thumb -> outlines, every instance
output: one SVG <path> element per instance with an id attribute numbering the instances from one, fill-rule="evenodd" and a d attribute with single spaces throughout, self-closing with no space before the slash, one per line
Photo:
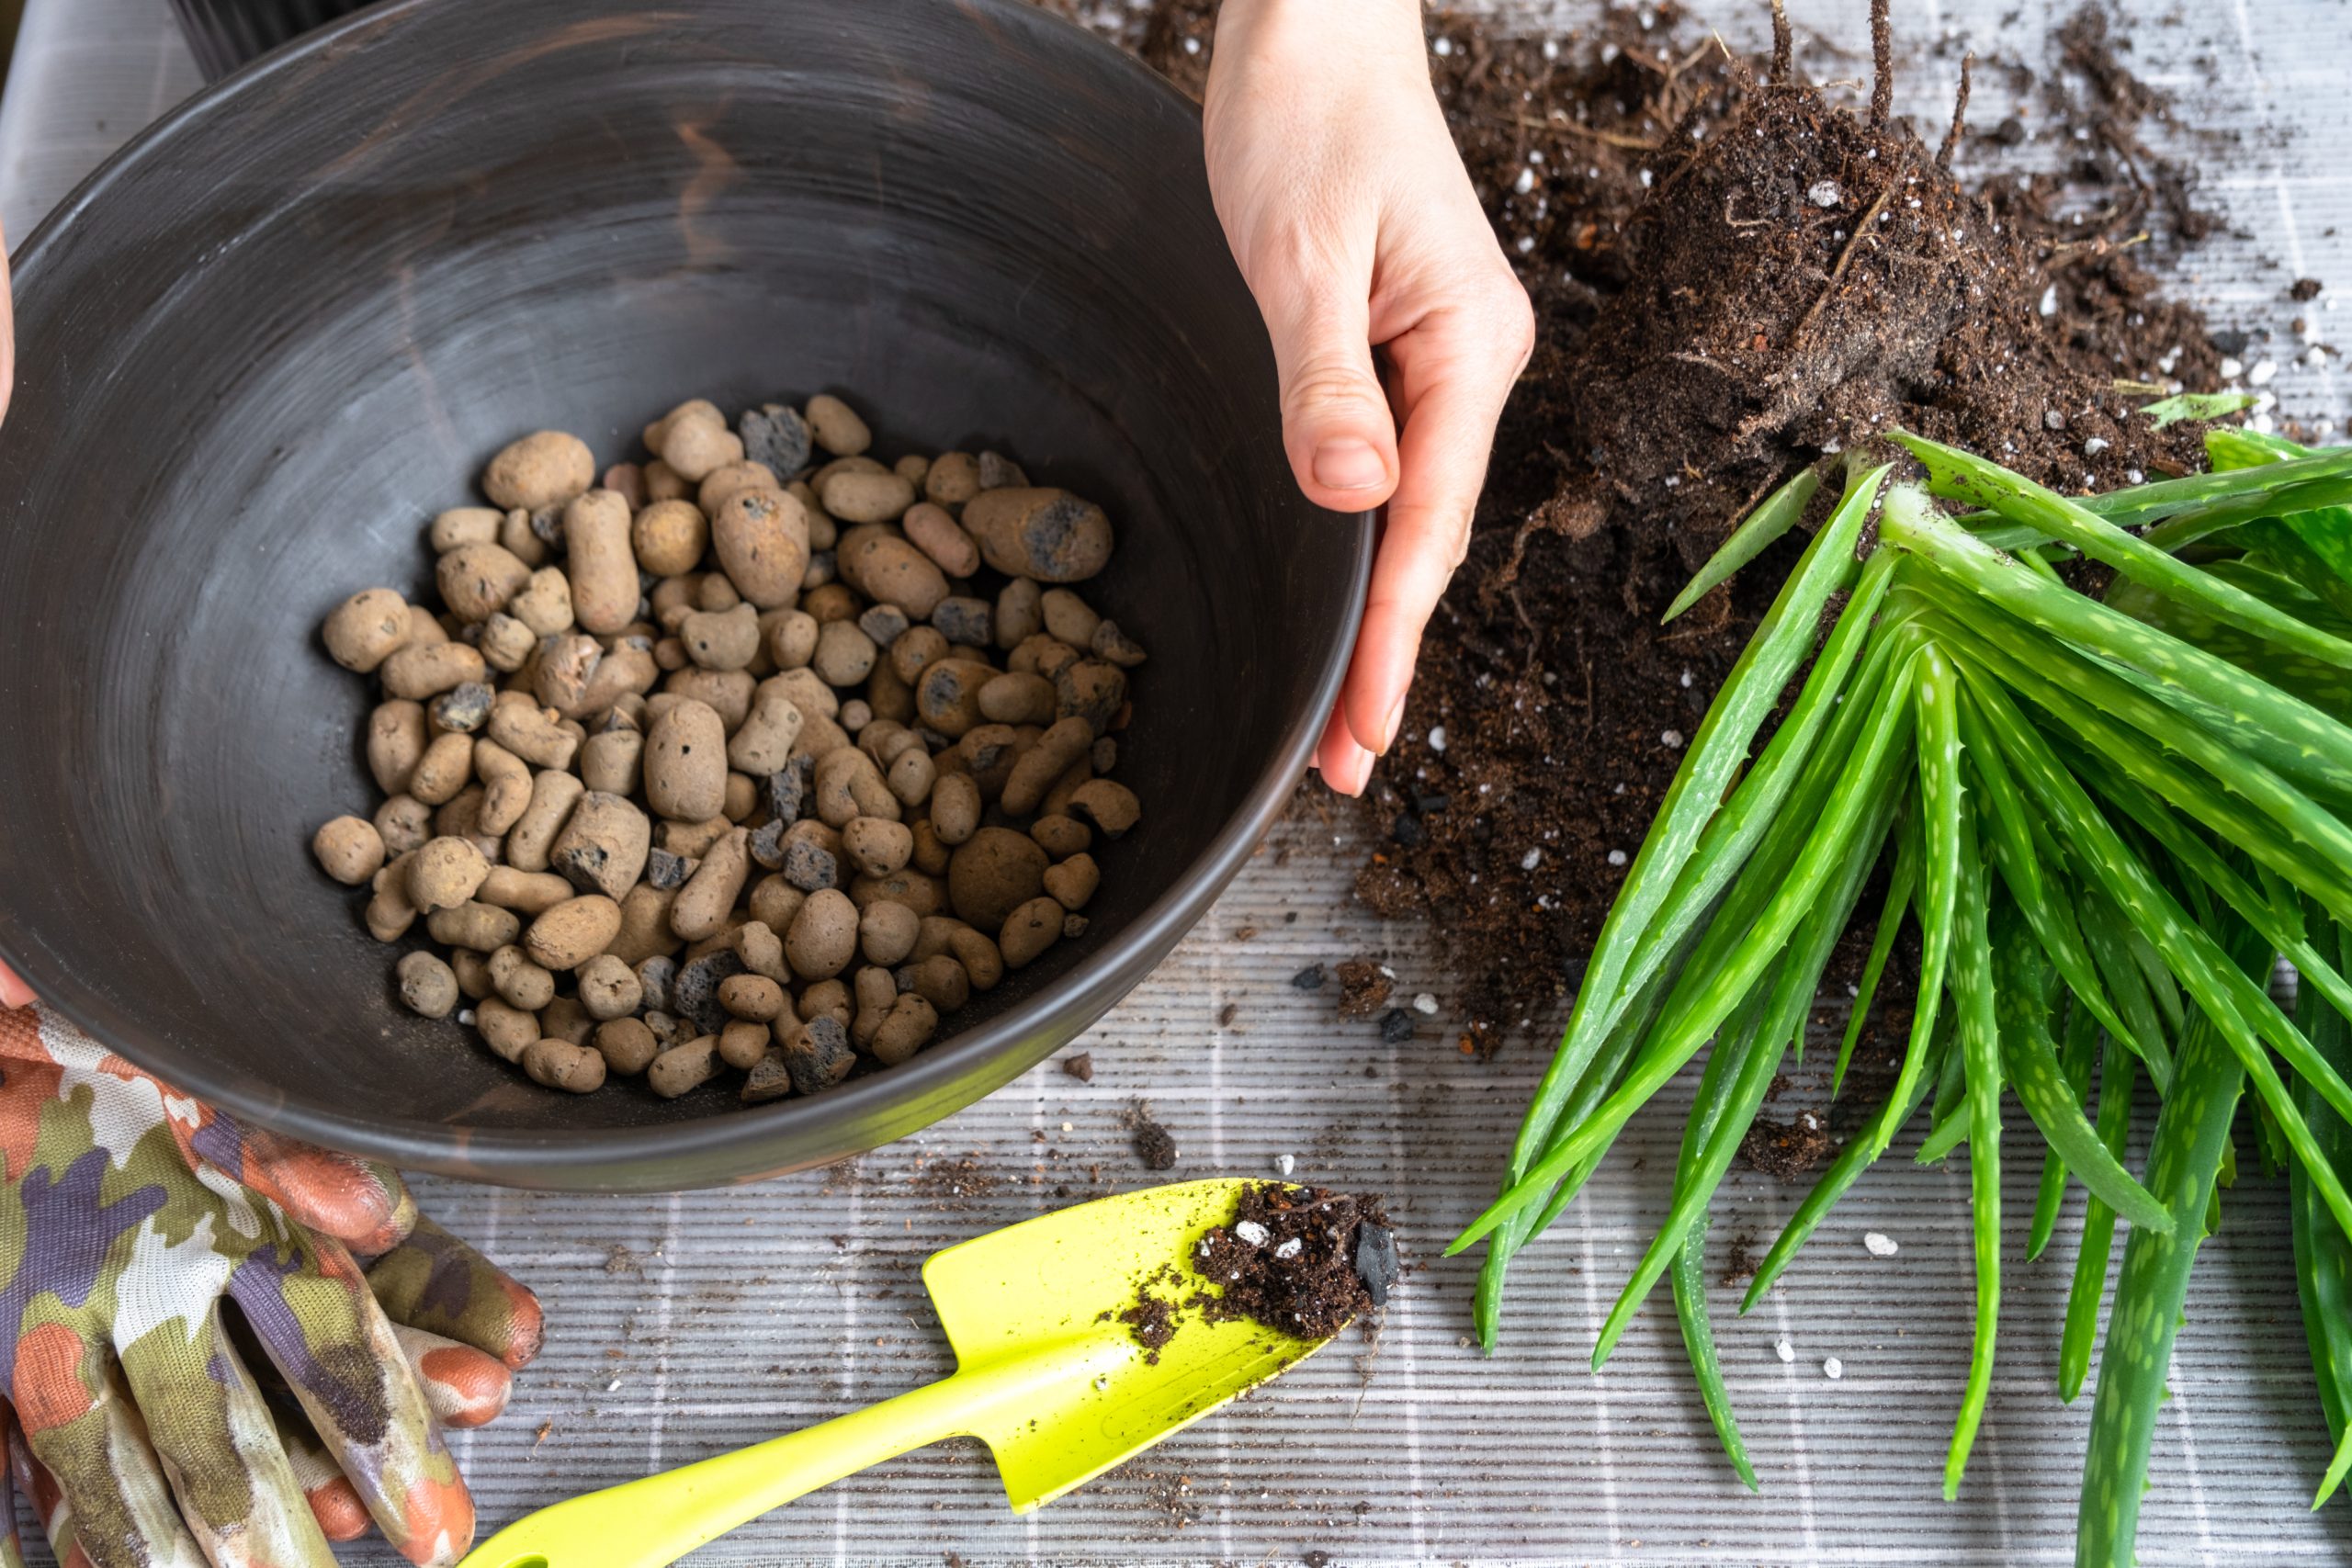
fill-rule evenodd
<path id="1" fill-rule="evenodd" d="M 1259 297 L 1275 352 L 1286 451 L 1301 491 L 1316 504 L 1342 513 L 1368 510 L 1385 502 L 1395 487 L 1398 468 L 1395 419 L 1375 370 L 1369 338 L 1369 278 L 1346 268 L 1317 267 L 1310 275 L 1296 275 Z"/>

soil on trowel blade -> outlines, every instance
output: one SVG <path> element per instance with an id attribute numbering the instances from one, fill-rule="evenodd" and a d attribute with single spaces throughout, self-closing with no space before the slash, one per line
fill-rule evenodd
<path id="1" fill-rule="evenodd" d="M 1385 1304 L 1402 1273 L 1398 1253 L 1382 1199 L 1266 1181 L 1243 1188 L 1231 1220 L 1206 1230 L 1189 1262 L 1193 1274 L 1218 1288 L 1195 1292 L 1180 1303 L 1208 1322 L 1249 1320 L 1296 1339 L 1329 1339 L 1363 1313 Z M 1172 1264 L 1155 1270 L 1137 1282 L 1136 1299 L 1116 1315 L 1155 1365 L 1161 1350 L 1182 1330 L 1183 1320 L 1167 1292 L 1184 1277 Z"/>
<path id="2" fill-rule="evenodd" d="M 1192 1300 L 1211 1322 L 1248 1319 L 1294 1337 L 1317 1340 L 1336 1334 L 1356 1316 L 1385 1302 L 1399 1273 L 1395 1242 L 1380 1199 L 1269 1182 L 1245 1187 L 1231 1222 L 1205 1232 L 1192 1263 L 1198 1274 L 1221 1287 L 1216 1297 L 1204 1293 Z"/>
<path id="3" fill-rule="evenodd" d="M 2222 356 L 2196 310 L 2165 299 L 2140 255 L 2205 232 L 2188 179 L 2150 154 L 2135 129 L 2164 102 L 2129 73 L 2097 9 L 2086 7 L 2050 39 L 2044 121 L 1970 123 L 1943 164 L 1944 127 L 1871 120 L 1762 61 L 1734 61 L 1687 10 L 1663 4 L 1599 12 L 1589 26 L 1547 39 L 1500 37 L 1485 17 L 1430 15 L 1432 79 L 1473 181 L 1537 310 L 1539 344 L 1501 423 L 1467 558 L 1430 627 L 1399 744 L 1376 772 L 1367 802 L 1383 841 L 1358 878 L 1358 894 L 1380 914 L 1439 921 L 1460 983 L 1461 1048 L 1490 1052 L 1510 1032 L 1552 1028 L 1690 738 L 1803 540 L 1789 538 L 1668 626 L 1659 614 L 1746 509 L 1794 471 L 1891 424 L 1966 445 L 2067 492 L 2197 467 L 2202 426 L 2154 430 L 2119 380 L 2212 389 Z M 1196 96 L 1212 55 L 1213 4 L 1161 0 L 1137 19 L 1102 25 Z M 2037 134 L 2088 153 L 2055 175 L 1986 174 L 2002 152 Z"/>

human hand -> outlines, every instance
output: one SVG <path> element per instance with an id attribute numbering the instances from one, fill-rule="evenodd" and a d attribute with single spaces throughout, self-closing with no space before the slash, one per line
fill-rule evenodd
<path id="1" fill-rule="evenodd" d="M 403 1184 L 388 1168 L 252 1131 L 165 1088 L 53 1017 L 25 1010 L 0 1014 L 0 1382 L 14 1407 L 10 1457 L 63 1562 L 331 1565 L 327 1539 L 349 1539 L 373 1518 L 415 1562 L 453 1562 L 471 1541 L 472 1503 L 438 1436 L 434 1413 L 471 1425 L 503 1407 L 510 1376 L 537 1348 L 540 1314 L 531 1294 L 417 1215 Z M 389 1321 L 345 1242 L 382 1254 L 374 1272 L 412 1326 Z M 276 1407 L 248 1365 L 282 1378 L 286 1399 Z M 219 1309 L 222 1297 L 238 1303 L 239 1337 Z"/>
<path id="2" fill-rule="evenodd" d="M 1211 194 L 1238 263 L 1266 320 L 1277 359 L 1286 448 L 1301 489 L 1318 505 L 1351 513 L 1386 504 L 1385 523 L 1346 684 L 1317 752 L 1317 765 L 1333 789 L 1357 795 L 1396 735 L 1423 628 L 1464 553 L 1496 423 L 1533 344 L 1533 316 L 1462 165 L 1430 83 L 1419 8 L 1413 0 L 1227 0 L 1219 15 L 1204 107 Z"/>

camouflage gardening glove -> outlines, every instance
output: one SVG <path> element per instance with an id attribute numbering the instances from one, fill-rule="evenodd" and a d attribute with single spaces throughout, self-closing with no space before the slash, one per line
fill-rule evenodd
<path id="1" fill-rule="evenodd" d="M 437 1424 L 475 1425 L 503 1409 L 512 1375 L 538 1348 L 537 1300 L 456 1238 L 419 1219 L 404 1186 L 390 1169 L 250 1130 L 149 1077 L 50 1013 L 0 1010 L 0 1368 L 12 1473 L 32 1499 L 62 1563 L 107 1568 L 329 1568 L 328 1539 L 350 1539 L 371 1519 L 416 1563 L 455 1563 L 472 1540 L 472 1502 L 440 1438 Z M 12 1530 L 0 1539 L 0 1566 L 20 1562 Z M 378 1259 L 365 1277 L 354 1253 Z"/>

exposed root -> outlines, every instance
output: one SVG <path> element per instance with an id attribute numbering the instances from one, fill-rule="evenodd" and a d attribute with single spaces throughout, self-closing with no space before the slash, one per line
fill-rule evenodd
<path id="1" fill-rule="evenodd" d="M 1894 80 L 1893 64 L 1893 39 L 1889 0 L 1871 0 L 1871 15 L 1873 79 L 1868 122 L 1874 129 L 1884 128 L 1891 110 Z"/>
<path id="2" fill-rule="evenodd" d="M 1964 133 L 1966 113 L 1971 97 L 1973 54 L 1972 51 L 1963 54 L 1960 68 L 1960 80 L 1951 120 L 1936 156 L 1938 167 L 1949 169 L 1957 148 Z"/>
<path id="3" fill-rule="evenodd" d="M 1789 80 L 1792 67 L 1792 36 L 1783 0 L 1771 0 L 1771 12 L 1773 44 L 1770 80 L 1775 85 L 1784 84 Z"/>

